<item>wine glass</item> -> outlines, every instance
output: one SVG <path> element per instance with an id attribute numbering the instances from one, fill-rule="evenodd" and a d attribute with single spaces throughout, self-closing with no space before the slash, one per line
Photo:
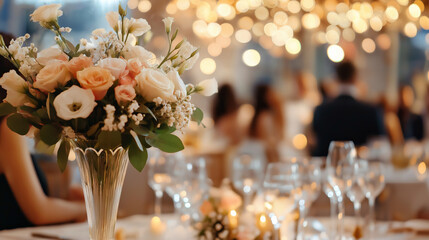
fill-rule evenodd
<path id="1" fill-rule="evenodd" d="M 194 220 L 198 221 L 200 217 L 199 211 L 199 207 L 208 196 L 209 191 L 211 186 L 211 182 L 207 175 L 206 162 L 204 158 L 200 157 L 193 158 L 187 158 L 185 161 L 185 172 L 183 180 L 182 190 L 180 192 L 180 196 L 183 203 L 184 211 L 191 216 Z"/>
<path id="2" fill-rule="evenodd" d="M 168 167 L 167 172 L 171 179 L 170 183 L 166 185 L 166 192 L 173 200 L 176 213 L 181 214 L 182 212 L 182 200 L 179 193 L 183 190 L 186 173 L 186 161 L 182 153 L 178 152 L 179 153 L 162 153 L 166 159 L 168 163 Z"/>
<path id="3" fill-rule="evenodd" d="M 359 236 L 362 234 L 361 230 L 361 222 L 360 224 L 361 217 L 361 203 L 365 197 L 365 193 L 363 187 L 362 181 L 359 180 L 367 173 L 368 167 L 368 162 L 364 160 L 356 160 L 354 164 L 353 175 L 351 179 L 347 180 L 347 186 L 346 195 L 354 205 L 356 224 L 355 231 L 355 235 Z"/>
<path id="4" fill-rule="evenodd" d="M 297 234 L 297 239 L 300 240 L 304 239 L 304 228 L 306 225 L 306 217 L 309 209 L 312 203 L 318 196 L 320 192 L 321 188 L 321 175 L 320 164 L 317 162 L 310 162 L 305 159 L 297 160 L 297 166 L 299 166 L 295 169 L 297 178 L 294 184 L 295 188 L 293 192 L 298 203 L 299 208 L 300 216 Z"/>
<path id="5" fill-rule="evenodd" d="M 233 183 L 234 187 L 242 193 L 244 197 L 244 209 L 246 210 L 248 205 L 251 201 L 253 194 L 259 189 L 260 189 L 263 176 L 264 166 L 262 159 L 252 156 L 248 154 L 243 154 L 234 159 L 233 165 Z"/>
<path id="6" fill-rule="evenodd" d="M 384 164 L 380 162 L 367 162 L 367 168 L 366 173 L 362 175 L 362 177 L 358 180 L 363 189 L 366 197 L 369 200 L 370 214 L 369 213 L 370 218 L 369 227 L 370 235 L 373 236 L 375 231 L 375 201 L 377 196 L 381 193 L 385 186 L 385 181 L 384 176 L 382 171 Z"/>
<path id="7" fill-rule="evenodd" d="M 276 230 L 280 229 L 281 224 L 286 218 L 295 208 L 295 199 L 293 195 L 294 186 L 294 182 L 298 179 L 297 174 L 297 170 L 298 166 L 296 163 L 288 162 L 277 162 L 268 164 L 268 165 L 263 183 L 263 189 L 265 205 L 269 213 L 268 214 Z M 276 234 L 279 231 L 275 231 Z"/>
<path id="8" fill-rule="evenodd" d="M 157 154 L 154 154 L 154 157 L 150 158 L 148 165 L 148 176 L 149 186 L 154 190 L 156 198 L 155 205 L 155 215 L 161 215 L 161 205 L 164 191 L 169 184 L 171 184 L 171 177 L 169 174 L 169 170 L 171 167 L 171 162 L 170 156 L 162 152 L 158 151 Z"/>
<path id="9" fill-rule="evenodd" d="M 331 209 L 334 208 L 336 213 L 338 209 L 337 217 L 331 216 L 332 220 L 335 220 L 335 228 L 332 233 L 333 238 L 337 238 L 342 239 L 343 233 L 343 217 L 345 213 L 344 205 L 343 201 L 346 188 L 346 181 L 350 179 L 353 175 L 354 161 L 356 154 L 356 150 L 352 141 L 332 141 L 330 144 L 325 171 L 326 182 L 330 188 L 325 187 L 325 191 L 331 189 L 329 193 L 330 198 L 335 198 L 335 201 L 331 200 L 331 204 L 335 202 L 335 205 L 331 205 Z M 332 209 L 331 214 L 335 212 Z"/>

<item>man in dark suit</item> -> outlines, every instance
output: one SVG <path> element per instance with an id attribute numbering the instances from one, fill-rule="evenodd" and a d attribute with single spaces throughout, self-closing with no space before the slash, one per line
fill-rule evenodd
<path id="1" fill-rule="evenodd" d="M 383 134 L 382 116 L 378 112 L 376 108 L 365 103 L 358 101 L 355 97 L 357 90 L 354 86 L 356 79 L 356 69 L 351 62 L 342 62 L 336 66 L 337 79 L 340 91 L 340 95 L 331 101 L 322 104 L 315 109 L 313 121 L 313 129 L 316 136 L 317 144 L 313 152 L 314 156 L 327 156 L 330 142 L 335 140 L 340 141 L 352 140 L 357 146 L 365 144 L 368 140 L 371 137 Z"/>

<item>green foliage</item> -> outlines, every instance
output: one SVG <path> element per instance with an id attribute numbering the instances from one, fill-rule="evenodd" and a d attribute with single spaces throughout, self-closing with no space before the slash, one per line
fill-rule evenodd
<path id="1" fill-rule="evenodd" d="M 142 149 L 144 150 L 140 150 L 137 143 L 134 141 L 133 140 L 130 144 L 129 150 L 128 153 L 130 162 L 136 170 L 140 171 L 140 173 L 143 169 L 147 161 L 148 155 L 147 149 L 145 148 Z"/>
<path id="2" fill-rule="evenodd" d="M 70 142 L 65 139 L 63 139 L 58 150 L 57 157 L 57 163 L 62 173 L 66 168 L 69 154 L 71 149 Z"/>
<path id="3" fill-rule="evenodd" d="M 146 142 L 150 145 L 163 151 L 168 153 L 172 153 L 180 151 L 184 149 L 184 146 L 180 138 L 172 134 L 168 133 L 157 134 L 152 132 L 146 138 Z"/>
<path id="4" fill-rule="evenodd" d="M 160 134 L 172 133 L 177 129 L 174 127 L 169 127 L 167 124 L 163 123 L 159 128 L 155 129 L 155 133 Z"/>
<path id="5" fill-rule="evenodd" d="M 49 146 L 50 146 L 55 144 L 61 139 L 62 129 L 56 126 L 49 124 L 47 124 L 43 126 L 40 131 L 40 136 L 41 140 L 47 144 Z"/>
<path id="6" fill-rule="evenodd" d="M 138 108 L 136 112 L 140 113 L 149 114 L 156 120 L 157 120 L 156 116 L 154 114 L 150 109 L 150 108 L 143 104 L 140 104 L 139 110 Z"/>
<path id="7" fill-rule="evenodd" d="M 98 137 L 98 146 L 103 149 L 114 149 L 117 147 L 121 146 L 121 133 L 118 131 L 101 131 Z"/>
<path id="8" fill-rule="evenodd" d="M 191 118 L 193 122 L 194 121 L 198 123 L 198 125 L 200 125 L 204 117 L 203 111 L 201 109 L 197 108 L 196 108 L 193 113 Z"/>
<path id="9" fill-rule="evenodd" d="M 16 113 L 15 113 L 10 116 L 9 116 L 7 120 L 7 124 L 10 129 L 18 134 L 22 135 L 26 135 L 28 132 L 30 128 L 30 124 L 28 120 L 21 115 Z"/>
<path id="10" fill-rule="evenodd" d="M 4 102 L 5 103 L 0 103 L 0 117 L 8 115 L 16 112 L 16 108 L 11 105 L 10 103 Z"/>

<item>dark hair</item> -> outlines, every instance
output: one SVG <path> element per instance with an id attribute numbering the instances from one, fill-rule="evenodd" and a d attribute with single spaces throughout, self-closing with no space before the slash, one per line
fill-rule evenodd
<path id="1" fill-rule="evenodd" d="M 268 95 L 270 91 L 270 87 L 265 84 L 261 84 L 263 85 L 258 85 L 255 89 L 254 95 L 255 97 L 255 113 L 250 126 L 250 131 L 249 129 L 250 136 L 256 136 L 256 132 L 257 122 L 259 117 L 264 111 L 268 111 L 272 110 L 272 106 L 270 104 L 268 100 Z"/>
<path id="2" fill-rule="evenodd" d="M 336 71 L 337 77 L 339 82 L 344 83 L 352 83 L 356 74 L 356 69 L 353 63 L 349 61 L 345 61 L 340 63 L 336 66 Z"/>
<path id="3" fill-rule="evenodd" d="M 238 107 L 238 104 L 232 86 L 229 84 L 225 84 L 220 87 L 213 105 L 213 119 L 215 123 L 216 124 L 220 118 L 236 111 Z"/>
<path id="4" fill-rule="evenodd" d="M 0 78 L 2 77 L 4 73 L 6 73 L 15 68 L 12 63 L 11 63 L 5 58 L 1 56 L 0 57 Z M 1 34 L 3 38 L 5 43 L 7 44 L 11 43 L 10 42 L 14 37 L 11 35 L 6 33 L 0 32 L 0 36 Z M 4 89 L 0 86 L 0 104 L 6 97 L 6 90 Z M 0 116 L 0 123 L 2 119 Z"/>

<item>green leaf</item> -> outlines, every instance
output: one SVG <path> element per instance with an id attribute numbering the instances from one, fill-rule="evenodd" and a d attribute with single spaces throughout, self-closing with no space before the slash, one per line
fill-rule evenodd
<path id="1" fill-rule="evenodd" d="M 134 141 L 137 145 L 141 151 L 143 151 L 143 147 L 138 135 L 137 134 L 137 133 L 132 130 L 131 129 L 130 133 L 134 140 Z"/>
<path id="2" fill-rule="evenodd" d="M 10 103 L 4 102 L 5 103 L 0 103 L 0 117 L 8 115 L 16 112 L 16 108 L 11 105 Z"/>
<path id="3" fill-rule="evenodd" d="M 43 121 L 48 121 L 49 119 L 48 112 L 47 114 L 47 109 L 44 108 L 40 108 L 42 109 L 38 109 L 35 113 L 32 114 L 35 115 Z"/>
<path id="4" fill-rule="evenodd" d="M 136 126 L 133 122 L 132 124 L 130 124 L 131 129 L 135 131 L 138 135 L 147 136 L 148 136 L 150 131 L 149 130 L 149 129 L 143 126 L 137 125 Z"/>
<path id="5" fill-rule="evenodd" d="M 133 141 L 132 140 L 128 153 L 129 159 L 134 168 L 140 172 L 142 171 L 147 161 L 148 156 L 147 149 L 143 147 L 143 151 L 139 149 L 139 148 L 135 142 Z"/>
<path id="6" fill-rule="evenodd" d="M 137 112 L 142 113 L 150 114 L 155 120 L 157 120 L 156 116 L 154 114 L 146 105 L 142 104 L 141 104 L 138 110 L 137 111 Z"/>
<path id="7" fill-rule="evenodd" d="M 204 115 L 204 114 L 202 110 L 198 108 L 196 108 L 193 113 L 191 117 L 192 121 L 194 121 L 198 123 L 200 125 L 203 119 Z"/>
<path id="8" fill-rule="evenodd" d="M 92 126 L 91 126 L 87 132 L 88 137 L 89 136 L 91 136 L 95 135 L 98 130 L 99 126 L 101 123 L 102 122 L 100 122 L 96 124 Z"/>
<path id="9" fill-rule="evenodd" d="M 63 40 L 64 40 L 67 45 L 67 46 L 71 52 L 72 53 L 76 52 L 75 51 L 75 46 L 68 40 L 64 38 Z"/>
<path id="10" fill-rule="evenodd" d="M 172 133 L 177 129 L 174 127 L 169 127 L 167 124 L 163 123 L 159 128 L 155 129 L 155 133 L 159 134 Z"/>
<path id="11" fill-rule="evenodd" d="M 151 132 L 146 138 L 146 142 L 150 145 L 163 151 L 168 153 L 172 153 L 180 151 L 184 149 L 184 146 L 180 138 L 172 134 L 166 133 L 162 134 L 158 134 L 154 133 Z"/>
<path id="12" fill-rule="evenodd" d="M 36 109 L 37 108 L 33 108 L 28 106 L 20 106 L 19 109 L 26 112 L 31 113 L 35 111 Z"/>
<path id="13" fill-rule="evenodd" d="M 63 172 L 66 168 L 71 147 L 69 141 L 63 139 L 58 150 L 57 157 L 57 163 L 62 173 Z"/>
<path id="14" fill-rule="evenodd" d="M 49 124 L 47 124 L 43 126 L 40 131 L 40 137 L 43 142 L 50 146 L 55 144 L 60 140 L 62 132 L 62 129 L 53 125 Z"/>
<path id="15" fill-rule="evenodd" d="M 30 128 L 30 124 L 28 120 L 21 115 L 16 113 L 8 117 L 7 122 L 7 124 L 10 129 L 18 134 L 22 135 L 26 135 L 28 132 Z"/>
<path id="16" fill-rule="evenodd" d="M 118 131 L 101 131 L 98 137 L 98 144 L 100 148 L 107 149 L 114 149 L 119 146 L 121 145 L 121 133 Z"/>

